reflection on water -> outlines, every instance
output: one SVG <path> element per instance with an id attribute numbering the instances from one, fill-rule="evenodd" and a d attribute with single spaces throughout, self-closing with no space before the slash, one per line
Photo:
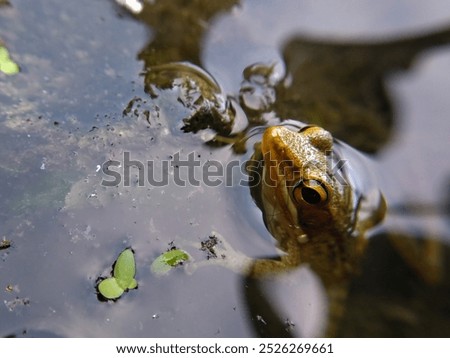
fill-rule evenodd
<path id="1" fill-rule="evenodd" d="M 167 2 L 162 2 L 158 1 L 146 4 L 142 12 L 136 17 L 141 21 L 150 27 L 152 34 L 150 41 L 139 54 L 138 58 L 144 61 L 146 69 L 148 69 L 155 65 L 166 64 L 171 62 L 186 61 L 197 65 L 201 65 L 202 42 L 206 32 L 208 31 L 211 20 L 222 12 L 228 11 L 239 2 L 235 0 L 229 0 L 218 2 L 199 1 L 192 3 L 187 3 L 181 0 L 174 0 Z"/>
<path id="2" fill-rule="evenodd" d="M 280 118 L 301 118 L 306 122 L 317 124 L 330 130 L 336 137 L 365 152 L 374 153 L 384 146 L 390 139 L 395 119 L 393 115 L 392 100 L 386 90 L 386 80 L 395 73 L 409 69 L 417 58 L 425 51 L 450 44 L 450 29 L 443 30 L 411 38 L 365 44 L 318 41 L 306 38 L 296 37 L 289 40 L 283 50 L 283 55 L 289 74 L 289 82 L 287 86 L 283 83 L 277 87 L 276 111 Z"/>
<path id="3" fill-rule="evenodd" d="M 319 40 L 303 35 L 283 37 L 271 51 L 281 53 L 282 65 L 251 52 L 244 39 L 217 34 L 214 29 L 220 19 L 230 18 L 244 23 L 251 10 L 258 11 L 258 23 L 264 23 L 276 16 L 250 1 L 209 2 L 149 1 L 135 19 L 111 2 L 85 2 L 74 6 L 56 1 L 48 8 L 36 4 L 33 12 L 25 1 L 17 0 L 0 10 L 0 36 L 24 71 L 16 77 L 0 78 L 1 126 L 0 177 L 2 181 L 1 237 L 12 242 L 10 247 L 0 250 L 0 335 L 37 336 L 314 336 L 322 334 L 326 323 L 326 298 L 319 280 L 303 266 L 275 280 L 250 280 L 216 266 L 187 275 L 181 267 L 162 279 L 151 275 L 150 262 L 173 244 L 190 252 L 196 261 L 206 260 L 204 252 L 194 249 L 214 230 L 220 232 L 234 248 L 254 257 L 276 257 L 275 246 L 246 187 L 172 186 L 161 188 L 136 185 L 139 171 L 132 171 L 132 186 L 102 187 L 102 173 L 97 169 L 106 161 L 121 158 L 128 151 L 134 160 L 159 162 L 177 153 L 195 152 L 202 164 L 216 159 L 224 163 L 234 159 L 245 161 L 251 154 L 251 142 L 243 149 L 232 151 L 229 144 L 244 137 L 252 128 L 290 118 L 319 124 L 359 149 L 378 154 L 383 191 L 404 217 L 413 212 L 419 227 L 391 224 L 389 217 L 386 225 L 371 240 L 360 274 L 351 285 L 347 307 L 338 336 L 448 336 L 448 215 L 443 209 L 449 199 L 426 202 L 439 214 L 433 218 L 447 229 L 436 230 L 415 210 L 402 192 L 420 192 L 427 182 L 427 174 L 420 165 L 404 168 L 412 156 L 388 162 L 401 148 L 409 123 L 438 123 L 439 113 L 426 116 L 436 95 L 421 102 L 415 91 L 406 99 L 403 78 L 417 74 L 417 61 L 438 52 L 450 41 L 448 29 L 373 43 Z M 95 283 L 122 250 L 130 245 L 136 252 L 138 288 L 114 303 L 101 303 L 96 299 Z M 421 247 L 431 235 L 438 243 L 443 280 L 430 287 L 407 262 L 409 255 L 399 256 L 387 237 L 407 237 L 413 250 Z M 210 48 L 230 48 L 228 41 L 240 49 L 222 70 L 211 64 Z M 420 136 L 418 157 L 431 151 L 444 152 L 445 142 L 437 148 L 432 137 Z M 241 87 L 230 93 L 225 79 L 231 68 L 242 81 Z M 441 180 L 448 186 L 448 164 L 435 154 Z M 249 42 L 260 44 L 273 35 L 262 31 Z M 392 182 L 392 177 L 412 170 L 414 177 Z M 257 59 L 235 70 L 238 63 L 255 55 Z M 65 38 L 68 46 L 62 46 L 58 39 Z M 441 77 L 443 90 L 448 81 Z M 438 77 L 446 67 L 437 68 Z M 10 302 L 30 302 L 13 306 Z"/>

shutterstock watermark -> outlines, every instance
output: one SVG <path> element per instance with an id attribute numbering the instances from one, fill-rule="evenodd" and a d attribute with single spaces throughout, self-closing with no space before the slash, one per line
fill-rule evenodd
<path id="1" fill-rule="evenodd" d="M 197 153 L 191 152 L 182 157 L 180 152 L 175 153 L 167 159 L 140 161 L 131 158 L 130 152 L 124 152 L 122 160 L 109 160 L 104 163 L 101 168 L 104 176 L 100 185 L 108 187 L 122 185 L 126 187 L 135 186 L 143 187 L 149 185 L 155 187 L 162 187 L 173 185 L 184 187 L 191 186 L 206 186 L 215 187 L 224 185 L 229 187 L 237 185 L 244 186 L 259 185 L 263 179 L 268 185 L 277 181 L 277 177 L 270 177 L 268 181 L 262 175 L 263 166 L 267 168 L 277 166 L 277 171 L 288 180 L 298 178 L 300 180 L 314 170 L 325 170 L 315 162 L 307 162 L 300 168 L 296 167 L 291 161 L 280 161 L 268 159 L 265 164 L 262 160 L 231 160 L 225 163 L 212 159 L 201 162 Z M 330 154 L 330 160 L 327 160 L 326 173 L 343 185 L 348 185 L 344 169 L 347 161 L 343 159 L 334 160 Z M 268 175 L 272 176 L 275 171 L 267 170 Z"/>
<path id="2" fill-rule="evenodd" d="M 163 187 L 174 184 L 182 187 L 189 186 L 197 186 L 204 185 L 213 187 L 223 185 L 227 186 L 242 185 L 246 185 L 246 181 L 245 177 L 247 177 L 246 163 L 238 160 L 232 160 L 224 164 L 221 162 L 213 159 L 202 162 L 194 151 L 183 157 L 177 152 L 167 159 L 142 161 L 131 159 L 130 152 L 123 152 L 123 161 L 115 160 L 109 160 L 102 164 L 102 171 L 105 176 L 102 181 L 102 185 L 107 187 L 116 186 L 122 184 L 125 186 L 143 186 L 150 185 L 154 187 Z"/>

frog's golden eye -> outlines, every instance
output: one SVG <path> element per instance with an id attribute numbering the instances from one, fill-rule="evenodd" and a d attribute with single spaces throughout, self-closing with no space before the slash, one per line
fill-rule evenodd
<path id="1" fill-rule="evenodd" d="M 328 198 L 328 194 L 327 190 L 323 184 L 316 180 L 303 180 L 296 185 L 293 190 L 292 194 L 294 200 L 298 203 L 306 202 L 308 204 L 313 205 L 317 205 L 326 202 Z"/>

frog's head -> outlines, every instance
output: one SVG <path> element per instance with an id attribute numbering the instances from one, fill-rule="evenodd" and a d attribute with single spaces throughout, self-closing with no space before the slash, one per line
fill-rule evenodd
<path id="1" fill-rule="evenodd" d="M 318 240 L 332 236 L 336 238 L 343 238 L 356 231 L 358 212 L 361 196 L 356 193 L 345 171 L 345 161 L 337 159 L 334 149 L 335 143 L 332 136 L 328 131 L 316 126 L 306 126 L 298 131 L 294 131 L 282 126 L 273 126 L 265 130 L 261 144 L 261 150 L 264 161 L 261 190 L 261 199 L 264 206 L 265 220 L 270 232 L 278 239 L 294 238 L 302 243 L 314 239 Z"/>

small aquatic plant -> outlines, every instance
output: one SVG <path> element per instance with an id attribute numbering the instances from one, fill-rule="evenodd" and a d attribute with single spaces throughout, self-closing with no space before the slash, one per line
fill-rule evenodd
<path id="1" fill-rule="evenodd" d="M 131 248 L 127 248 L 119 255 L 114 265 L 113 273 L 113 277 L 102 279 L 97 288 L 100 294 L 107 299 L 118 299 L 125 291 L 137 288 L 137 282 L 135 278 L 136 270 L 134 254 Z"/>
<path id="2" fill-rule="evenodd" d="M 0 72 L 2 72 L 8 75 L 12 75 L 18 73 L 20 70 L 18 65 L 10 58 L 9 52 L 5 47 L 0 44 Z"/>
<path id="3" fill-rule="evenodd" d="M 151 265 L 151 270 L 154 274 L 159 275 L 164 274 L 168 272 L 173 268 L 181 264 L 185 261 L 189 259 L 188 253 L 182 250 L 178 249 L 172 249 L 167 251 L 156 258 Z"/>

